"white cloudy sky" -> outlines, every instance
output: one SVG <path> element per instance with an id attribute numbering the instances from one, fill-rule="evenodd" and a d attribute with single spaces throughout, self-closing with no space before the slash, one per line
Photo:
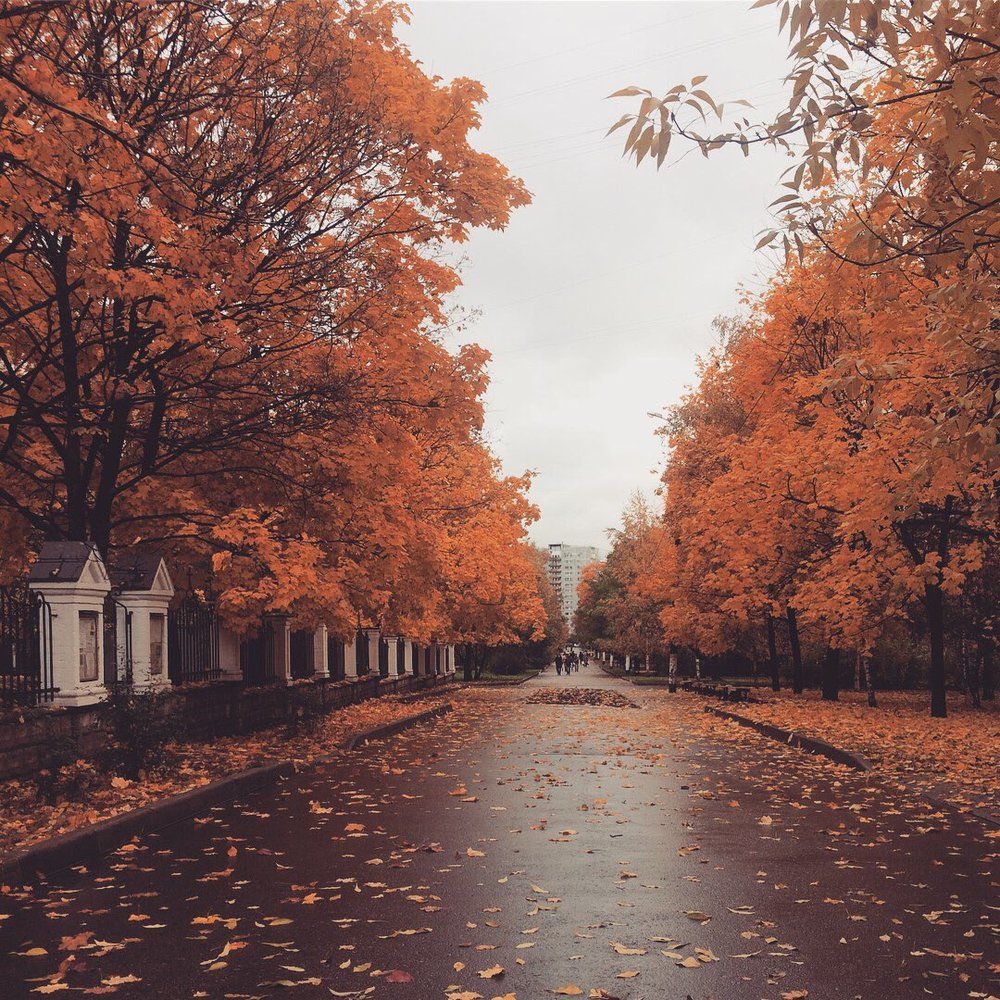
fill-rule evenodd
<path id="1" fill-rule="evenodd" d="M 465 246 L 464 283 L 455 303 L 478 314 L 461 339 L 478 341 L 493 353 L 487 420 L 491 443 L 509 472 L 537 470 L 532 496 L 543 514 L 531 533 L 536 543 L 606 544 L 605 529 L 614 526 L 631 491 L 654 492 L 664 453 L 649 413 L 675 402 L 694 378 L 696 356 L 712 343 L 712 318 L 739 309 L 740 287 L 757 288 L 771 264 L 753 250 L 756 235 L 767 226 L 783 160 L 767 151 L 744 160 L 739 150 L 727 150 L 709 159 L 674 148 L 660 173 L 622 161 L 619 135 L 603 138 L 609 125 L 628 109 L 625 102 L 605 100 L 612 91 L 634 83 L 660 92 L 695 75 L 708 74 L 707 86 L 718 99 L 748 98 L 762 111 L 780 102 L 786 64 L 773 13 L 742 2 L 491 2 L 415 0 L 411 24 L 399 33 L 429 72 L 447 78 L 469 76 L 484 82 L 489 95 L 476 145 L 497 155 L 525 181 L 534 198 L 503 234 L 479 233 Z"/>

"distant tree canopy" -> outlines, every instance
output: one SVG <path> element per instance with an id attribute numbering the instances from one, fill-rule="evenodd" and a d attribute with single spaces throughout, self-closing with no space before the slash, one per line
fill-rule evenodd
<path id="1" fill-rule="evenodd" d="M 645 590 L 641 582 L 652 563 L 656 561 L 662 538 L 657 516 L 641 493 L 634 493 L 623 512 L 621 528 L 608 531 L 611 548 L 606 560 L 586 568 L 579 590 L 580 602 L 574 621 L 574 631 L 579 640 L 639 658 L 649 665 L 654 654 L 658 656 L 666 650 L 658 616 L 661 606 L 655 597 Z"/>

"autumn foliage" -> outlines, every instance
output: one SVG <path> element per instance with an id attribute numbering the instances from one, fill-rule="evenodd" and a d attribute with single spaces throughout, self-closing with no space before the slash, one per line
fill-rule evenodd
<path id="1" fill-rule="evenodd" d="M 501 228 L 528 194 L 497 160 L 470 145 L 484 91 L 473 81 L 430 78 L 393 34 L 404 9 L 394 3 L 228 2 L 173 4 L 86 1 L 1 5 L 0 18 L 0 507 L 21 554 L 43 537 L 91 540 L 110 558 L 122 546 L 154 544 L 191 569 L 196 586 L 212 587 L 228 620 L 241 627 L 271 609 L 344 632 L 360 617 L 423 641 L 433 635 L 501 642 L 517 630 L 542 628 L 539 595 L 516 583 L 530 563 L 523 535 L 535 512 L 526 498 L 528 476 L 506 478 L 481 437 L 488 354 L 474 345 L 451 352 L 442 344 L 446 296 L 460 281 L 442 251 L 477 227 Z M 481 606 L 503 609 L 478 632 L 473 611 Z"/>
<path id="2" fill-rule="evenodd" d="M 779 686 L 779 658 L 787 655 L 795 689 L 802 690 L 805 655 L 819 665 L 825 698 L 835 698 L 845 658 L 872 687 L 900 635 L 924 635 L 932 714 L 944 715 L 947 680 L 960 681 L 975 703 L 994 694 L 993 663 L 997 624 L 1000 355 L 996 248 L 1000 237 L 997 70 L 1000 66 L 999 16 L 996 3 L 856 2 L 816 4 L 803 0 L 780 5 L 780 24 L 790 40 L 789 105 L 772 121 L 755 121 L 717 105 L 699 78 L 660 97 L 633 87 L 619 93 L 643 101 L 617 125 L 631 125 L 625 148 L 637 158 L 663 161 L 671 140 L 692 142 L 707 156 L 728 147 L 778 146 L 792 155 L 774 229 L 761 236 L 760 246 L 783 242 L 786 259 L 763 294 L 747 296 L 747 315 L 720 323 L 719 345 L 703 360 L 698 385 L 670 413 L 664 429 L 671 451 L 664 477 L 663 542 L 632 594 L 658 593 L 665 642 L 711 654 L 737 650 L 749 661 L 769 662 L 774 685 Z M 719 131 L 704 128 L 710 116 L 721 122 Z"/>

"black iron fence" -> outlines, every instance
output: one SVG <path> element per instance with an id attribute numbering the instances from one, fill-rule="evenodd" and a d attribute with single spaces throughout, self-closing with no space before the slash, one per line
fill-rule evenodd
<path id="1" fill-rule="evenodd" d="M 328 667 L 331 678 L 335 680 L 343 680 L 346 674 L 345 665 L 345 646 L 343 642 L 329 635 L 327 640 L 328 662 Z"/>
<path id="2" fill-rule="evenodd" d="M 371 667 L 369 653 L 369 646 L 367 634 L 363 629 L 358 629 L 356 635 L 355 647 L 356 657 L 357 673 L 359 676 L 369 674 Z"/>
<path id="3" fill-rule="evenodd" d="M 201 599 L 195 594 L 188 594 L 177 606 L 168 612 L 168 676 L 174 684 L 195 682 L 215 679 L 221 676 L 219 652 L 219 622 L 216 608 L 213 602 Z"/>
<path id="4" fill-rule="evenodd" d="M 112 593 L 105 598 L 103 612 L 103 673 L 105 685 L 110 688 L 131 685 L 133 680 L 132 636 L 132 612 L 115 598 Z"/>
<path id="5" fill-rule="evenodd" d="M 387 640 L 380 636 L 379 640 L 378 655 L 378 669 L 381 677 L 388 677 L 389 673 L 389 644 Z"/>
<path id="6" fill-rule="evenodd" d="M 57 690 L 54 686 L 52 659 L 52 612 L 42 595 L 29 589 L 25 583 L 0 587 L 0 704 L 7 706 L 29 706 L 51 701 Z"/>
<path id="7" fill-rule="evenodd" d="M 274 653 L 274 631 L 271 623 L 263 622 L 257 632 L 243 639 L 240 645 L 240 662 L 244 683 L 248 686 L 262 686 L 272 682 L 276 679 Z"/>
<path id="8" fill-rule="evenodd" d="M 298 679 L 306 678 L 315 674 L 314 655 L 314 633 L 310 630 L 296 630 L 291 632 L 290 639 L 291 677 Z"/>

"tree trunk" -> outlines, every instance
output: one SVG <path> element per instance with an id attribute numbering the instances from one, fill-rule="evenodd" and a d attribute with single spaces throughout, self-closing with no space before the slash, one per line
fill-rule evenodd
<path id="1" fill-rule="evenodd" d="M 994 644 L 991 638 L 980 636 L 979 643 L 981 652 L 982 674 L 982 698 L 987 701 L 993 701 L 995 697 Z"/>
<path id="2" fill-rule="evenodd" d="M 963 631 L 962 644 L 962 654 L 966 688 L 970 698 L 973 708 L 978 709 L 982 707 L 981 696 L 981 669 L 982 665 L 981 652 L 981 646 L 978 642 L 974 653 L 969 648 L 970 643 L 966 639 Z"/>
<path id="3" fill-rule="evenodd" d="M 840 651 L 832 647 L 828 647 L 824 659 L 822 677 L 822 700 L 837 701 L 839 696 L 839 681 Z"/>
<path id="4" fill-rule="evenodd" d="M 776 692 L 780 691 L 780 681 L 779 666 L 776 645 L 774 622 L 773 616 L 769 613 L 767 615 L 767 634 L 768 650 L 772 690 Z"/>
<path id="5" fill-rule="evenodd" d="M 466 644 L 465 647 L 463 661 L 463 679 L 467 682 L 472 681 L 473 677 L 473 664 L 472 662 L 473 648 L 471 644 Z"/>
<path id="6" fill-rule="evenodd" d="M 786 612 L 788 624 L 789 640 L 793 669 L 793 692 L 800 695 L 803 691 L 803 669 L 799 636 L 796 613 L 792 607 L 788 605 Z"/>
<path id="7" fill-rule="evenodd" d="M 854 675 L 854 691 L 862 691 L 862 675 L 863 671 L 862 658 L 860 651 L 858 651 L 855 656 Z"/>
<path id="8" fill-rule="evenodd" d="M 931 716 L 942 718 L 947 717 L 946 692 L 946 680 L 944 650 L 944 598 L 939 583 L 927 583 L 925 587 L 924 602 L 928 626 L 931 662 L 930 669 Z"/>
<path id="9" fill-rule="evenodd" d="M 870 656 L 861 656 L 861 664 L 865 686 L 867 693 L 867 700 L 868 706 L 873 708 L 877 707 L 877 703 L 875 687 L 874 667 Z"/>

